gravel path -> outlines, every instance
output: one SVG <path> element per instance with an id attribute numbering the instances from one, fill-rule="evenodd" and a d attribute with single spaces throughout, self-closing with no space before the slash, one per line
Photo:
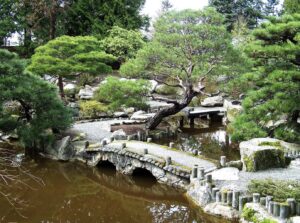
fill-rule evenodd
<path id="1" fill-rule="evenodd" d="M 180 151 L 176 151 L 168 149 L 166 147 L 151 143 L 142 142 L 138 141 L 126 141 L 126 147 L 139 151 L 139 152 L 143 152 L 144 148 L 148 148 L 148 153 L 151 154 L 161 157 L 165 159 L 170 156 L 172 160 L 181 165 L 191 168 L 196 164 L 200 166 L 200 167 L 204 167 L 206 171 L 209 171 L 214 169 L 217 167 L 213 163 L 193 156 L 186 153 Z M 117 144 L 121 142 L 116 141 L 112 144 Z"/>

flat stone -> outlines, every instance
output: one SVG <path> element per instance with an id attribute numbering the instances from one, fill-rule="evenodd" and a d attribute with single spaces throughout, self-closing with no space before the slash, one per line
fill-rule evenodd
<path id="1" fill-rule="evenodd" d="M 234 219 L 238 219 L 239 217 L 239 212 L 231 207 L 229 206 L 225 206 L 219 203 L 211 203 L 207 205 L 206 205 L 204 209 L 204 212 L 217 216 L 221 216 L 227 219 L 233 220 Z"/>
<path id="2" fill-rule="evenodd" d="M 238 177 L 239 171 L 237 168 L 231 167 L 227 167 L 225 168 L 219 169 L 214 171 L 210 173 L 212 176 L 213 180 L 221 180 L 234 181 L 239 180 L 239 175 Z"/>

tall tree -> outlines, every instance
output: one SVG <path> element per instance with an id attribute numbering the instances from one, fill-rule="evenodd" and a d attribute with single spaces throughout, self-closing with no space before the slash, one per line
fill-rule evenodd
<path id="1" fill-rule="evenodd" d="M 300 13 L 300 0 L 284 0 L 284 11 L 287 13 L 291 14 L 296 13 Z"/>
<path id="2" fill-rule="evenodd" d="M 15 7 L 16 1 L 14 0 L 2 0 L 0 4 L 0 28 L 1 26 L 0 33 L 0 45 L 1 47 L 4 43 L 4 39 L 8 37 L 17 30 L 17 24 L 15 23 L 16 15 Z"/>
<path id="3" fill-rule="evenodd" d="M 272 18 L 269 23 L 264 23 L 260 28 L 254 31 L 255 40 L 246 48 L 246 52 L 250 58 L 254 61 L 254 66 L 251 73 L 248 73 L 240 78 L 247 81 L 248 88 L 250 89 L 243 103 L 244 111 L 233 124 L 233 139 L 238 140 L 242 140 L 257 137 L 274 136 L 281 139 L 294 142 L 300 142 L 300 128 L 297 119 L 299 118 L 300 104 L 299 106 L 300 96 L 299 90 L 300 88 L 300 34 L 300 14 L 293 15 L 285 15 L 279 18 Z"/>
<path id="4" fill-rule="evenodd" d="M 265 2 L 264 11 L 264 15 L 267 16 L 275 16 L 279 14 L 279 10 L 277 8 L 278 4 L 279 6 L 280 1 L 278 0 L 267 0 L 266 4 Z"/>
<path id="5" fill-rule="evenodd" d="M 249 28 L 254 28 L 258 25 L 259 21 L 259 20 L 263 18 L 263 1 L 261 0 L 209 0 L 209 5 L 216 8 L 218 12 L 224 15 L 225 17 L 225 22 L 229 31 L 233 30 L 234 24 L 238 19 L 238 18 L 243 17 L 247 22 Z"/>
<path id="6" fill-rule="evenodd" d="M 47 145 L 53 136 L 53 134 L 70 126 L 72 122 L 71 112 L 65 108 L 58 96 L 57 89 L 49 83 L 36 76 L 30 74 L 24 71 L 24 63 L 18 58 L 16 54 L 12 54 L 5 50 L 0 50 L 0 125 L 0 129 L 2 132 L 9 133 L 14 132 L 18 134 L 25 147 L 37 149 Z M 17 102 L 20 106 L 20 111 L 16 114 L 11 113 L 10 110 L 6 108 L 5 104 L 12 101 Z"/>
<path id="7" fill-rule="evenodd" d="M 95 37 L 87 36 L 84 37 L 80 36 L 77 37 L 63 36 L 50 41 L 46 44 L 37 48 L 34 55 L 32 57 L 31 63 L 28 67 L 28 70 L 39 75 L 50 75 L 58 78 L 58 84 L 60 92 L 62 98 L 64 98 L 63 79 L 64 78 L 70 79 L 75 78 L 83 74 L 98 75 L 105 73 L 110 73 L 112 70 L 111 66 L 116 59 L 114 56 L 107 54 L 102 50 L 101 43 Z"/>
<path id="8" fill-rule="evenodd" d="M 165 13 L 169 11 L 173 8 L 173 6 L 169 0 L 162 0 L 161 7 L 162 13 Z"/>
<path id="9" fill-rule="evenodd" d="M 72 36 L 83 35 L 87 35 L 106 36 L 108 31 L 114 26 L 118 26 L 125 29 L 134 29 L 147 28 L 149 24 L 149 18 L 145 16 L 140 15 L 141 10 L 145 3 L 145 0 L 77 0 L 73 0 L 70 8 L 67 13 L 66 34 Z"/>
<path id="10" fill-rule="evenodd" d="M 165 101 L 173 106 L 161 110 L 151 119 L 147 126 L 150 130 L 156 128 L 165 117 L 175 114 L 188 105 L 195 96 L 204 94 L 204 89 L 203 80 L 207 77 L 225 61 L 225 57 L 231 45 L 231 40 L 223 23 L 223 17 L 212 8 L 207 8 L 202 11 L 186 10 L 178 12 L 172 12 L 164 14 L 158 20 L 155 25 L 155 33 L 152 41 L 139 51 L 135 59 L 128 62 L 121 67 L 121 73 L 126 76 L 143 77 L 149 79 L 154 79 L 160 83 L 170 87 L 179 88 L 183 91 L 183 96 L 176 99 L 165 98 L 152 95 L 155 100 Z"/>

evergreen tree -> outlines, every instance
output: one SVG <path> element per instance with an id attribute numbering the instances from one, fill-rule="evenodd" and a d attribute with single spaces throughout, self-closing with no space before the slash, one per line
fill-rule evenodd
<path id="1" fill-rule="evenodd" d="M 150 130 L 157 127 L 165 117 L 175 114 L 188 105 L 194 97 L 199 95 L 204 94 L 204 84 L 203 80 L 215 72 L 225 61 L 226 56 L 231 47 L 231 39 L 223 23 L 223 17 L 212 8 L 207 8 L 202 11 L 186 10 L 178 12 L 174 11 L 164 14 L 159 18 L 155 25 L 155 33 L 153 39 L 143 48 L 137 54 L 135 60 L 130 60 L 122 66 L 120 71 L 123 75 L 141 78 L 154 79 L 161 84 L 174 88 L 182 90 L 184 96 L 173 99 L 153 96 L 154 100 L 165 101 L 173 106 L 160 110 L 150 121 L 147 126 Z"/>
<path id="2" fill-rule="evenodd" d="M 300 14 L 286 15 L 279 18 L 272 18 L 268 23 L 264 23 L 259 29 L 255 30 L 253 34 L 255 39 L 246 49 L 246 53 L 254 61 L 254 67 L 251 73 L 246 74 L 241 78 L 246 81 L 248 86 L 251 90 L 247 94 L 247 96 L 243 102 L 244 111 L 233 124 L 233 140 L 243 140 L 255 137 L 261 137 L 270 136 L 293 142 L 300 142 L 300 128 L 297 119 L 299 118 L 300 104 L 300 95 L 299 91 L 300 87 L 300 80 L 299 76 L 300 72 Z"/>
<path id="3" fill-rule="evenodd" d="M 169 11 L 173 8 L 173 6 L 170 2 L 169 0 L 162 0 L 161 7 L 162 13 L 165 13 Z"/>
<path id="4" fill-rule="evenodd" d="M 284 11 L 287 13 L 291 14 L 296 13 L 300 13 L 300 0 L 284 0 Z"/>
<path id="5" fill-rule="evenodd" d="M 74 37 L 66 36 L 62 36 L 50 41 L 46 44 L 37 48 L 34 55 L 32 57 L 31 63 L 28 67 L 28 70 L 34 73 L 42 76 L 46 74 L 59 78 L 58 84 L 60 92 L 62 98 L 64 98 L 63 82 L 63 78 L 72 79 L 84 74 L 89 74 L 94 76 L 109 73 L 112 71 L 111 65 L 112 66 L 116 59 L 114 56 L 105 53 L 102 49 L 101 42 L 94 37 L 88 36 L 83 37 L 81 36 Z"/>
<path id="6" fill-rule="evenodd" d="M 53 137 L 53 134 L 65 129 L 71 125 L 72 121 L 71 112 L 65 108 L 58 96 L 56 88 L 39 77 L 32 75 L 24 71 L 24 63 L 18 58 L 16 54 L 12 54 L 5 50 L 0 50 L 0 125 L 0 131 L 7 133 L 16 133 L 27 148 L 41 148 L 47 145 Z M 11 112 L 5 105 L 8 102 L 15 102 L 19 104 L 21 109 L 16 113 Z"/>
<path id="7" fill-rule="evenodd" d="M 1 47 L 4 43 L 4 38 L 8 37 L 17 30 L 17 24 L 15 24 L 15 20 L 16 12 L 14 8 L 14 7 L 16 3 L 14 0 L 2 0 L 0 4 L 0 28 L 1 26 L 0 33 L 0 45 Z"/>

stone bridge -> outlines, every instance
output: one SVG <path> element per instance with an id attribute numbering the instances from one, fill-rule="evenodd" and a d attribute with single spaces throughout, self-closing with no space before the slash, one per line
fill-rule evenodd
<path id="1" fill-rule="evenodd" d="M 198 166 L 196 171 L 200 171 L 204 174 L 216 169 L 216 165 L 211 162 L 203 160 L 196 156 L 191 155 L 184 152 L 174 150 L 174 149 L 152 143 L 137 141 L 114 141 L 107 144 L 105 140 L 101 146 L 96 146 L 93 148 L 89 147 L 86 151 L 89 157 L 88 165 L 93 166 L 97 166 L 100 162 L 107 161 L 113 164 L 116 168 L 116 170 L 124 174 L 131 175 L 138 169 L 143 169 L 148 171 L 156 178 L 158 182 L 167 184 L 177 188 L 184 188 L 189 184 L 193 167 Z"/>

